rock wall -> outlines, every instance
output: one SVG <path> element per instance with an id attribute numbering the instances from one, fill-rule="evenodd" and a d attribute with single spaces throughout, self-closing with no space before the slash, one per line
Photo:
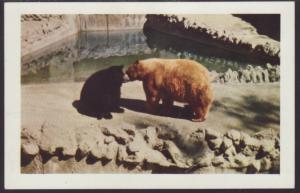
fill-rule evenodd
<path id="1" fill-rule="evenodd" d="M 23 128 L 22 133 L 22 173 L 109 173 L 201 173 L 279 173 L 280 146 L 279 141 L 279 134 L 272 130 L 267 130 L 259 132 L 252 136 L 246 133 L 236 130 L 230 130 L 224 135 L 213 129 L 206 129 L 200 128 L 188 135 L 186 139 L 189 143 L 188 147 L 179 147 L 175 142 L 178 136 L 176 132 L 171 133 L 162 128 L 150 126 L 137 130 L 134 125 L 126 124 L 113 128 L 103 127 L 85 132 L 74 134 L 64 134 L 68 138 L 50 138 L 53 134 L 51 130 L 51 124 L 45 123 L 41 129 L 41 133 L 37 135 L 32 135 L 27 128 Z M 193 149 L 199 153 L 192 157 L 183 153 L 184 148 Z M 66 139 L 70 143 L 65 143 Z"/>
<path id="2" fill-rule="evenodd" d="M 63 39 L 69 36 L 78 32 L 78 23 L 75 15 L 39 15 L 34 14 L 30 15 L 22 15 L 21 20 L 21 55 L 23 56 L 30 53 L 37 51 L 47 46 Z"/>
<path id="3" fill-rule="evenodd" d="M 27 14 L 21 16 L 21 32 L 22 30 L 21 39 L 21 55 L 24 56 L 30 53 L 37 51 L 42 48 L 61 40 L 80 31 L 113 30 L 119 30 L 142 29 L 145 21 L 145 15 L 78 15 L 62 15 L 40 14 L 41 15 L 33 14 Z"/>
<path id="4" fill-rule="evenodd" d="M 79 30 L 82 31 L 87 31 L 108 30 L 121 30 L 138 29 L 142 29 L 144 24 L 146 20 L 145 15 L 133 15 L 125 14 L 121 15 L 119 14 L 116 14 L 112 15 L 78 15 L 78 17 L 80 25 Z"/>
<path id="5" fill-rule="evenodd" d="M 272 39 L 267 36 L 258 34 L 255 27 L 239 18 L 229 14 L 207 15 L 201 15 L 146 15 L 147 20 L 144 26 L 144 32 L 147 37 L 148 31 L 150 34 L 152 29 L 182 38 L 192 42 L 197 42 L 201 44 L 213 46 L 245 55 L 258 58 L 265 62 L 268 62 L 274 64 L 279 64 L 280 56 L 280 43 L 277 41 Z"/>

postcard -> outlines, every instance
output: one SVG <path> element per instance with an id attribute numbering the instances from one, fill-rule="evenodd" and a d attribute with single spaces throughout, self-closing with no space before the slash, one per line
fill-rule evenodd
<path id="1" fill-rule="evenodd" d="M 295 123 L 294 73 L 295 63 L 294 4 L 290 2 L 193 2 L 130 3 L 121 2 L 117 3 L 5 3 L 5 187 L 9 189 L 80 188 L 270 188 L 292 188 L 294 184 L 294 145 Z"/>

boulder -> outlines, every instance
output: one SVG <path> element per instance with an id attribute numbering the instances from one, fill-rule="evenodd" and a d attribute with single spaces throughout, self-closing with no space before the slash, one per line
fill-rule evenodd
<path id="1" fill-rule="evenodd" d="M 157 135 L 157 129 L 155 127 L 149 126 L 151 127 L 147 127 L 145 130 L 145 133 L 144 138 L 147 143 L 150 144 L 151 147 L 154 147 L 157 143 L 158 140 Z"/>
<path id="2" fill-rule="evenodd" d="M 273 149 L 270 153 L 269 151 L 269 155 L 267 157 L 269 156 L 272 161 L 280 158 L 280 151 L 277 149 Z"/>
<path id="3" fill-rule="evenodd" d="M 115 137 L 109 136 L 108 136 L 104 138 L 104 142 L 105 144 L 109 144 L 115 141 L 114 138 Z"/>
<path id="4" fill-rule="evenodd" d="M 80 150 L 79 153 L 80 151 L 80 156 L 83 157 L 87 155 L 90 151 L 92 148 L 90 144 L 85 141 L 82 142 L 78 144 L 78 149 Z"/>
<path id="5" fill-rule="evenodd" d="M 131 139 L 127 133 L 123 130 L 119 128 L 110 128 L 110 129 L 106 127 L 102 127 L 102 131 L 104 135 L 109 136 L 113 136 L 118 143 L 124 145 L 131 141 Z"/>
<path id="6" fill-rule="evenodd" d="M 236 150 L 234 146 L 233 146 L 229 147 L 229 148 L 225 150 L 224 155 L 224 157 L 231 157 L 236 155 L 237 154 Z"/>
<path id="7" fill-rule="evenodd" d="M 250 163 L 250 158 L 241 153 L 238 154 L 234 157 L 235 161 L 236 164 L 241 168 L 247 167 Z"/>
<path id="8" fill-rule="evenodd" d="M 186 160 L 183 155 L 179 148 L 177 147 L 173 141 L 171 141 L 167 140 L 169 141 L 165 141 L 165 147 L 171 157 L 172 161 L 173 160 L 177 167 L 182 168 L 186 168 L 189 166 L 186 164 Z"/>
<path id="9" fill-rule="evenodd" d="M 21 141 L 23 142 L 24 140 L 28 142 L 29 141 L 36 141 L 40 138 L 39 137 L 36 133 L 32 132 L 31 131 L 31 130 L 26 128 L 22 128 L 21 133 Z"/>
<path id="10" fill-rule="evenodd" d="M 224 151 L 233 145 L 233 143 L 231 139 L 225 136 L 224 135 L 223 140 L 222 149 L 224 149 Z"/>
<path id="11" fill-rule="evenodd" d="M 240 141 L 241 139 L 241 144 L 245 144 L 245 141 L 249 140 L 251 137 L 248 133 L 242 132 L 240 132 L 241 137 Z"/>
<path id="12" fill-rule="evenodd" d="M 123 162 L 126 158 L 128 155 L 126 149 L 126 147 L 124 146 L 118 146 L 117 160 L 121 162 Z"/>
<path id="13" fill-rule="evenodd" d="M 264 82 L 268 83 L 269 81 L 270 83 L 269 73 L 267 69 L 264 69 L 262 72 L 262 74 Z"/>
<path id="14" fill-rule="evenodd" d="M 154 150 L 157 150 L 161 152 L 164 150 L 164 141 L 160 139 L 158 139 L 153 147 Z"/>
<path id="15" fill-rule="evenodd" d="M 223 142 L 222 138 L 217 138 L 215 139 L 211 139 L 207 141 L 209 147 L 213 150 L 220 149 L 221 146 Z"/>
<path id="16" fill-rule="evenodd" d="M 118 146 L 120 145 L 116 144 L 118 143 L 114 141 L 112 142 L 107 145 L 105 145 L 105 153 L 104 158 L 108 160 L 112 160 L 116 158 L 117 156 L 118 150 Z"/>
<path id="17" fill-rule="evenodd" d="M 22 146 L 22 150 L 25 154 L 33 156 L 39 153 L 39 148 L 37 144 L 33 143 L 23 143 Z"/>
<path id="18" fill-rule="evenodd" d="M 275 149 L 275 140 L 266 139 L 261 141 L 260 151 L 265 154 L 269 154 L 271 152 Z"/>
<path id="19" fill-rule="evenodd" d="M 239 72 L 239 78 L 241 83 L 247 83 L 251 81 L 251 74 L 250 76 L 251 72 L 249 70 L 245 69 L 239 69 L 238 74 Z"/>
<path id="20" fill-rule="evenodd" d="M 214 157 L 211 161 L 213 166 L 216 166 L 214 167 L 219 166 L 225 163 L 225 161 L 226 161 L 222 155 Z"/>
<path id="21" fill-rule="evenodd" d="M 121 126 L 122 129 L 130 135 L 135 136 L 135 126 L 131 124 L 125 123 L 124 122 Z"/>
<path id="22" fill-rule="evenodd" d="M 63 148 L 62 154 L 68 156 L 75 156 L 76 153 L 78 148 L 77 147 L 75 144 L 74 145 L 68 146 Z"/>
<path id="23" fill-rule="evenodd" d="M 161 128 L 157 127 L 158 138 L 165 140 L 173 140 L 175 139 L 177 135 L 177 131 L 175 130 L 171 130 L 168 128 L 169 129 Z"/>
<path id="24" fill-rule="evenodd" d="M 118 148 L 117 160 L 121 162 L 129 163 L 132 164 L 136 165 L 140 164 L 143 160 L 144 159 L 141 155 L 141 153 L 137 153 L 134 155 L 128 155 L 126 149 L 126 147 L 121 145 Z"/>
<path id="25" fill-rule="evenodd" d="M 261 66 L 256 66 L 254 69 L 256 73 L 256 75 L 257 83 L 261 83 L 264 82 L 263 77 L 263 73 L 262 72 L 263 70 Z"/>
<path id="26" fill-rule="evenodd" d="M 137 142 L 139 141 L 135 140 L 134 141 L 128 144 L 127 148 L 127 152 L 131 154 L 135 154 L 136 152 L 143 151 L 141 144 Z"/>
<path id="27" fill-rule="evenodd" d="M 220 138 L 221 136 L 221 135 L 217 130 L 211 129 L 205 129 L 205 134 L 207 135 L 205 135 L 207 140 L 212 139 Z"/>
<path id="28" fill-rule="evenodd" d="M 265 129 L 261 131 L 256 133 L 253 137 L 259 139 L 259 140 L 266 139 L 272 139 L 276 138 L 276 137 L 278 133 L 278 132 L 271 128 L 267 129 Z"/>
<path id="29" fill-rule="evenodd" d="M 245 135 L 244 136 L 241 140 L 241 144 L 244 146 L 249 148 L 250 150 L 254 151 L 258 151 L 261 145 L 261 141 L 256 138 Z"/>
<path id="30" fill-rule="evenodd" d="M 229 130 L 225 135 L 226 136 L 233 141 L 234 145 L 239 145 L 241 138 L 241 133 L 239 131 L 232 129 L 233 130 Z"/>
<path id="31" fill-rule="evenodd" d="M 271 160 L 265 157 L 264 157 L 260 160 L 261 162 L 261 170 L 264 171 L 269 171 L 271 169 L 272 165 L 272 164 Z"/>
<path id="32" fill-rule="evenodd" d="M 259 160 L 254 160 L 256 159 L 252 160 L 247 169 L 247 173 L 256 173 L 260 172 L 261 166 L 261 161 Z"/>
<path id="33" fill-rule="evenodd" d="M 212 163 L 212 159 L 215 157 L 214 152 L 207 148 L 208 149 L 204 150 L 203 154 L 200 156 L 196 158 L 195 163 L 197 164 L 194 164 L 198 167 L 207 167 L 211 165 Z"/>
<path id="34" fill-rule="evenodd" d="M 191 133 L 189 136 L 190 139 L 189 140 L 195 144 L 200 144 L 198 143 L 202 144 L 203 142 L 204 140 L 205 142 L 205 129 L 199 128 L 198 129 Z"/>
<path id="35" fill-rule="evenodd" d="M 99 159 L 103 157 L 104 157 L 106 153 L 106 149 L 104 145 L 104 143 L 98 144 L 100 143 L 96 143 L 94 147 L 92 147 L 90 151 L 91 155 L 94 155 L 92 156 Z"/>
<path id="36" fill-rule="evenodd" d="M 255 156 L 257 153 L 257 151 L 251 150 L 253 149 L 249 146 L 244 147 L 241 151 L 241 153 L 242 153 L 247 156 Z"/>
<path id="37" fill-rule="evenodd" d="M 170 163 L 162 153 L 158 151 L 152 150 L 149 149 L 148 151 L 144 152 L 145 162 L 152 164 L 161 165 L 159 166 L 165 167 L 169 167 L 175 165 L 171 163 Z"/>

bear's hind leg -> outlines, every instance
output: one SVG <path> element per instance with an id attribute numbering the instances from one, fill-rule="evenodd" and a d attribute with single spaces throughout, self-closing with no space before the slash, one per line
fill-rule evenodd
<path id="1" fill-rule="evenodd" d="M 147 103 L 146 104 L 146 111 L 150 113 L 156 113 L 157 110 L 159 105 L 159 102 L 161 98 L 158 91 L 155 87 L 153 79 L 149 79 L 145 81 L 143 81 L 143 86 L 146 96 Z"/>
<path id="2" fill-rule="evenodd" d="M 150 113 L 156 113 L 158 108 L 160 99 L 159 97 L 147 96 L 146 111 Z"/>
<path id="3" fill-rule="evenodd" d="M 171 114 L 174 101 L 170 98 L 163 98 L 162 103 L 162 107 L 163 107 L 161 111 L 162 114 Z"/>
<path id="4" fill-rule="evenodd" d="M 183 108 L 181 113 L 184 118 L 189 119 L 190 119 L 194 116 L 193 109 L 189 104 L 184 105 L 184 108 Z"/>

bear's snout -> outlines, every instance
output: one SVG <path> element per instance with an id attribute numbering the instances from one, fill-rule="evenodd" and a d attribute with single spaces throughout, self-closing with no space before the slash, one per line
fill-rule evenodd
<path id="1" fill-rule="evenodd" d="M 136 69 L 135 69 L 131 67 L 129 67 L 126 71 L 125 73 L 129 81 L 130 79 L 132 81 L 137 79 L 137 74 Z"/>
<path id="2" fill-rule="evenodd" d="M 123 79 L 123 83 L 127 83 L 126 82 L 130 81 L 130 80 L 129 76 L 125 73 L 124 72 Z"/>

